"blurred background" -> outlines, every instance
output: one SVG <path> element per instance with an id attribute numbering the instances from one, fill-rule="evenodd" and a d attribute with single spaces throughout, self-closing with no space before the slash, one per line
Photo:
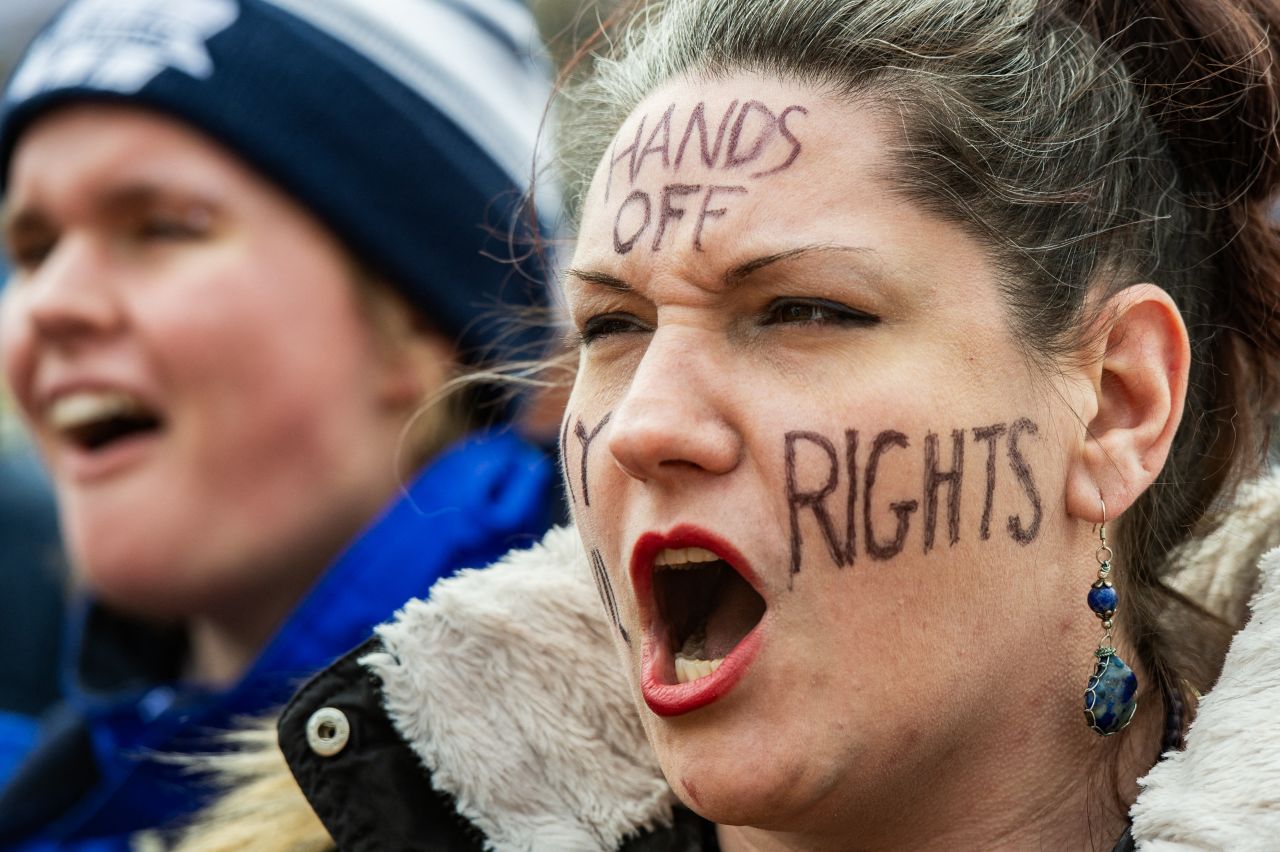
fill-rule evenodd
<path id="1" fill-rule="evenodd" d="M 58 671 L 56 663 L 62 628 L 62 606 L 66 569 L 59 544 L 53 500 L 42 471 L 14 413 L 7 392 L 0 392 L 0 709 L 27 714 L 38 713 L 56 698 Z M 0 72 L 6 77 L 35 31 L 61 4 L 52 0 L 12 0 L 0 5 Z M 0 253 L 0 283 L 9 276 Z"/>
<path id="2" fill-rule="evenodd" d="M 59 693 L 57 659 L 63 631 L 62 608 L 68 575 L 58 538 L 55 509 L 49 486 L 5 391 L 0 387 L 0 709 L 34 715 L 53 702 Z M 590 35 L 619 0 L 530 0 L 553 62 L 559 67 L 570 60 L 577 45 Z M 29 40 L 59 8 L 64 0 L 5 0 L 0 3 L 0 77 L 7 78 Z M 0 253 L 0 293 L 9 274 Z"/>

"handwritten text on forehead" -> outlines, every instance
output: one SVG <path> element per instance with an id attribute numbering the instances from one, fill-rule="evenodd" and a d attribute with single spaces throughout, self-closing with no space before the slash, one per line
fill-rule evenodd
<path id="1" fill-rule="evenodd" d="M 809 113 L 803 105 L 770 106 L 758 100 L 734 100 L 721 113 L 699 102 L 684 115 L 673 103 L 658 115 L 642 112 L 633 129 L 623 128 L 609 150 L 603 203 L 613 216 L 613 244 L 616 254 L 629 254 L 638 244 L 657 252 L 675 236 L 688 211 L 691 225 L 684 230 L 695 251 L 703 251 L 709 222 L 726 217 L 734 201 L 750 193 L 757 182 L 793 166 L 803 147 L 791 124 Z M 659 168 L 670 178 L 699 169 L 699 182 L 672 180 L 656 190 L 634 188 L 637 180 L 649 169 Z"/>

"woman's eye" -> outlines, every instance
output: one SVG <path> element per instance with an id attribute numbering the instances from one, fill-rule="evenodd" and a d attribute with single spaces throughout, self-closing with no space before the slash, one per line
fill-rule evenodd
<path id="1" fill-rule="evenodd" d="M 597 340 L 614 335 L 648 330 L 647 326 L 633 315 L 621 313 L 609 313 L 591 317 L 584 322 L 579 335 L 582 345 L 588 345 Z"/>
<path id="2" fill-rule="evenodd" d="M 200 203 L 172 210 L 156 209 L 143 213 L 135 222 L 135 236 L 142 241 L 183 241 L 203 239 L 210 234 L 213 223 L 213 211 Z"/>
<path id="3" fill-rule="evenodd" d="M 31 271 L 39 267 L 52 251 L 55 245 L 55 239 L 29 239 L 10 245 L 7 249 L 7 253 L 14 267 L 21 271 Z"/>
<path id="4" fill-rule="evenodd" d="M 158 217 L 145 220 L 138 225 L 137 236 L 144 240 L 177 241 L 199 239 L 206 235 L 207 229 L 185 219 L 173 217 Z"/>
<path id="5" fill-rule="evenodd" d="M 849 324 L 870 325 L 878 323 L 881 319 L 873 315 L 830 300 L 815 298 L 786 298 L 773 300 L 765 310 L 761 321 L 762 325 L 794 324 L 805 325 Z"/>

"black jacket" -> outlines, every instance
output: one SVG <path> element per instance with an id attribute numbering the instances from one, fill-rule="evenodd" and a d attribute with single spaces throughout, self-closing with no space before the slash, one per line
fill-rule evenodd
<path id="1" fill-rule="evenodd" d="M 342 852 L 483 852 L 483 832 L 458 813 L 455 798 L 432 788 L 429 773 L 398 733 L 385 712 L 380 682 L 357 660 L 382 648 L 375 636 L 306 684 L 296 695 L 279 721 L 279 737 L 287 762 L 314 810 Z M 644 830 L 622 842 L 621 852 L 714 852 L 719 849 L 713 824 L 682 808 L 676 808 L 671 825 Z M 314 751 L 308 742 L 307 723 L 317 712 L 327 708 L 340 710 L 351 725 L 344 748 L 327 757 Z"/>

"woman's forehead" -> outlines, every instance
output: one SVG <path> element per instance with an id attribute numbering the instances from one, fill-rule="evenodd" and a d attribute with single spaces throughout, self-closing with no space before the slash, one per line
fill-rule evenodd
<path id="1" fill-rule="evenodd" d="M 833 204 L 850 199 L 857 188 L 866 193 L 885 163 L 884 124 L 870 109 L 836 100 L 808 86 L 749 73 L 720 78 L 674 80 L 654 93 L 631 113 L 605 149 L 584 206 L 578 259 L 619 262 L 688 254 L 705 262 L 724 248 L 749 241 L 758 254 L 787 249 L 789 245 L 763 245 L 792 228 L 811 227 L 819 231 Z M 821 235 L 814 231 L 802 241 L 810 244 Z"/>
<path id="2" fill-rule="evenodd" d="M 742 277 L 736 271 L 761 260 L 801 251 L 810 252 L 805 269 L 874 284 L 886 296 L 920 298 L 923 290 L 954 277 L 957 258 L 982 278 L 990 268 L 986 252 L 955 223 L 945 221 L 898 191 L 892 151 L 893 126 L 878 106 L 831 96 L 817 88 L 787 80 L 745 74 L 720 78 L 675 80 L 655 92 L 630 114 L 605 150 L 586 201 L 579 238 L 566 285 L 570 292 L 610 277 L 640 291 L 658 279 L 681 280 L 709 292 L 725 292 L 724 281 Z"/>
<path id="3" fill-rule="evenodd" d="M 196 193 L 222 198 L 230 189 L 252 181 L 247 168 L 235 156 L 198 130 L 173 118 L 137 107 L 87 102 L 68 105 L 39 117 L 18 141 L 10 169 L 10 190 L 5 203 L 12 209 L 38 200 L 45 203 L 97 201 L 107 205 L 119 196 Z"/>

